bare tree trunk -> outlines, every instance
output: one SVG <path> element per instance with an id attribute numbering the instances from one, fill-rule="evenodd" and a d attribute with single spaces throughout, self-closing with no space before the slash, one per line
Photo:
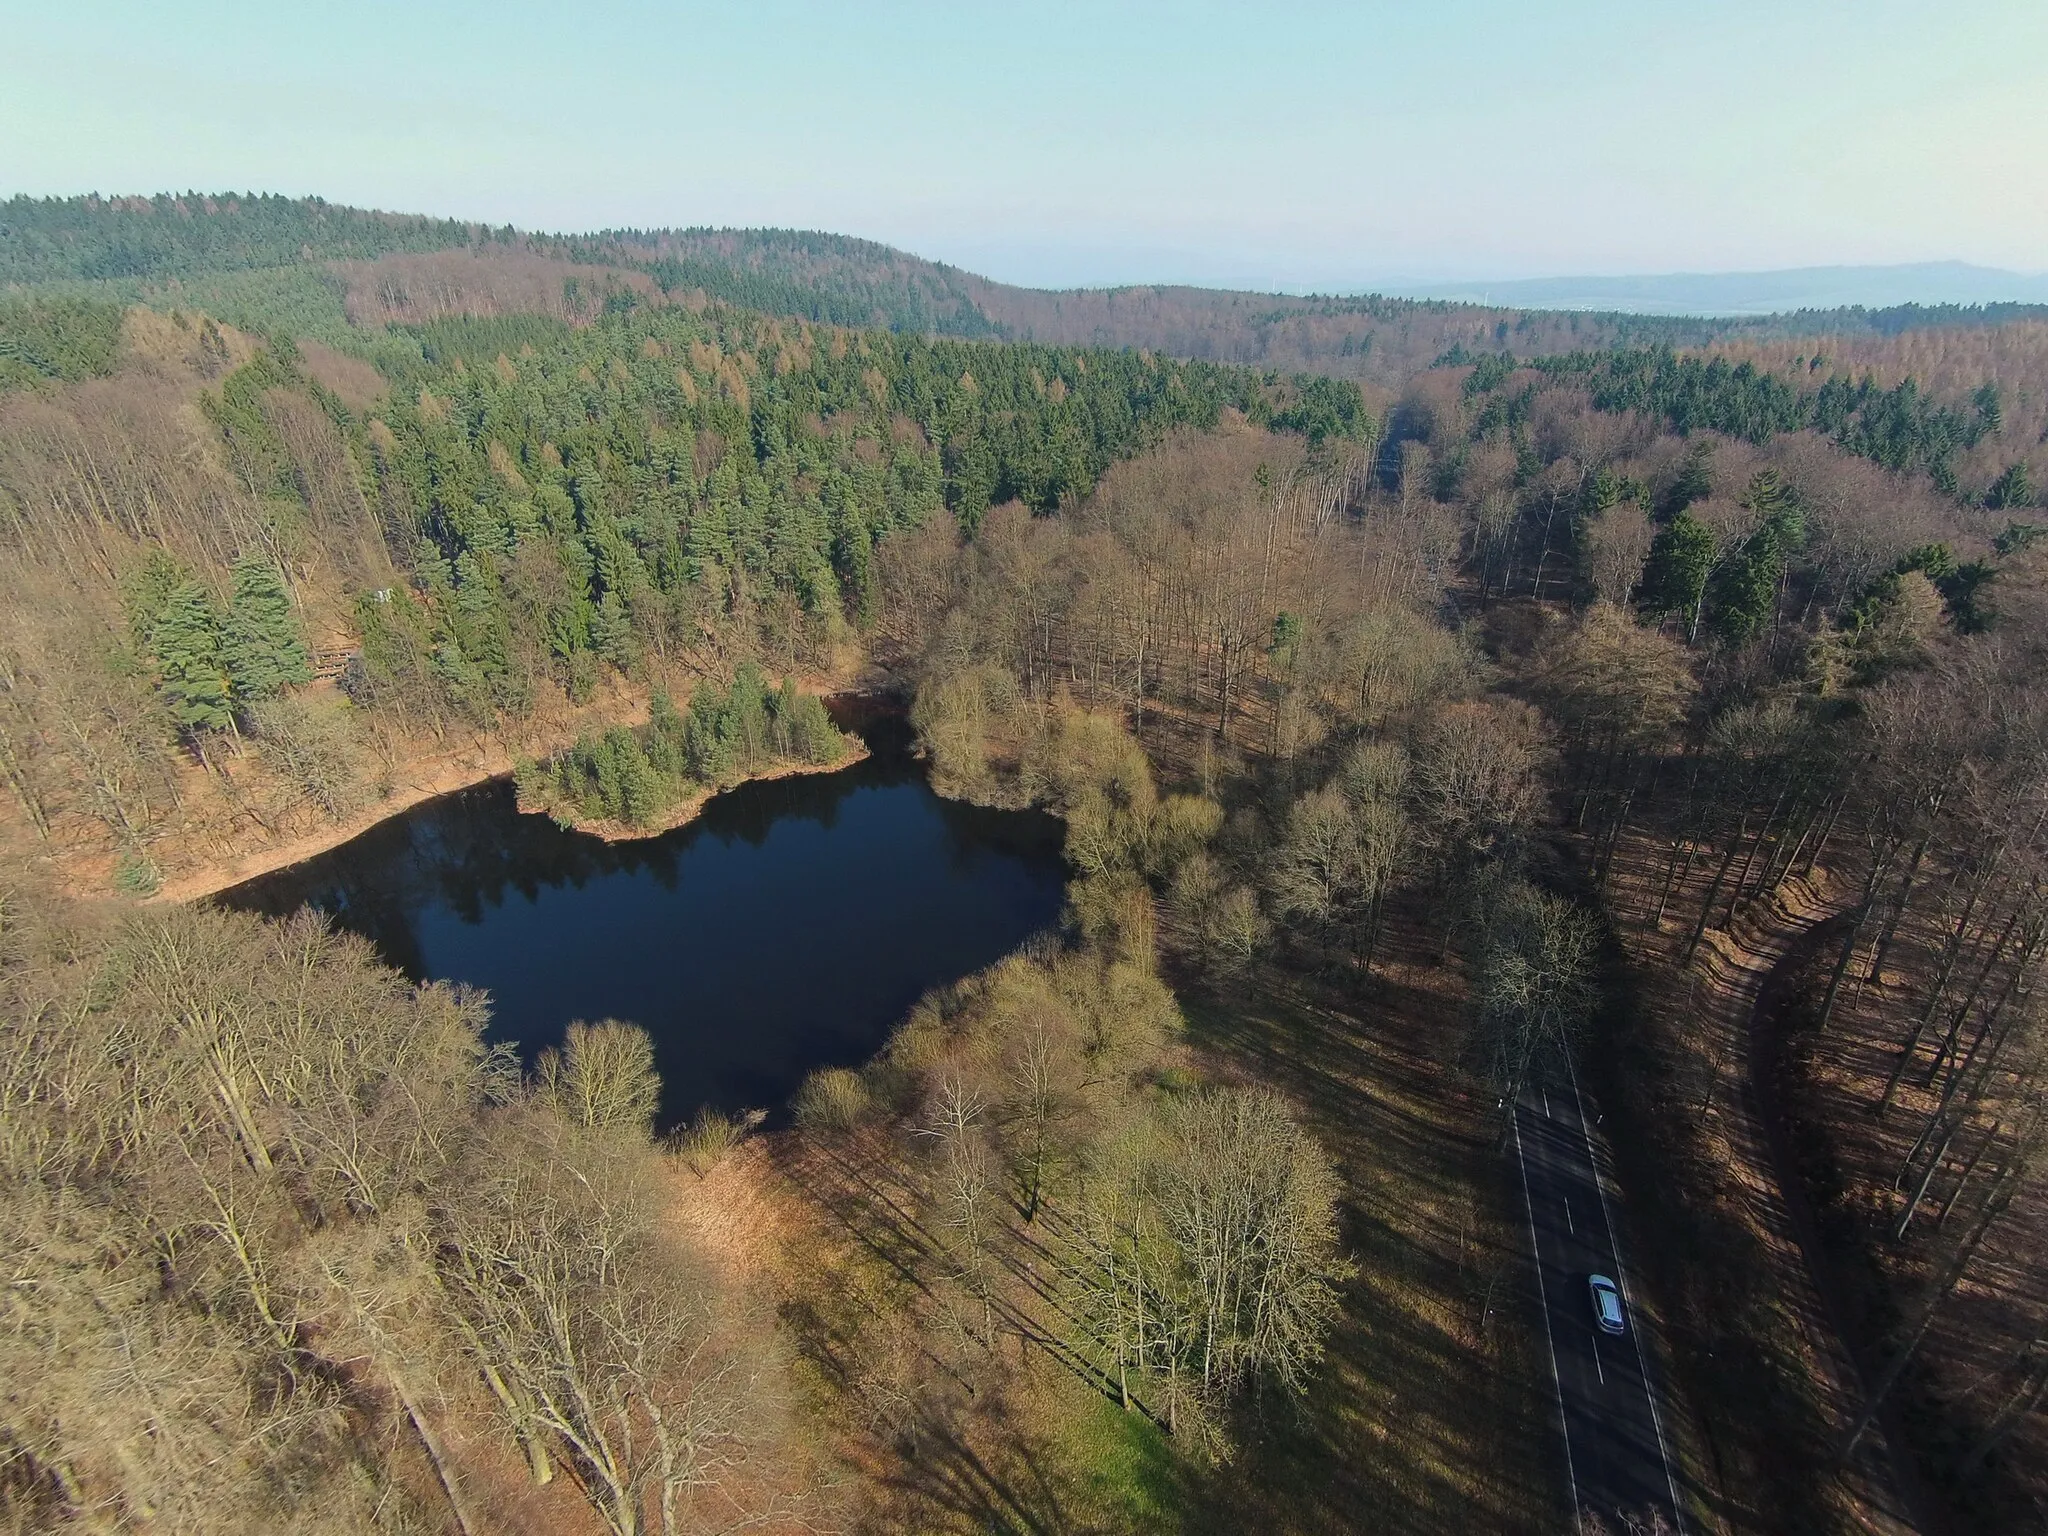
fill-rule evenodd
<path id="1" fill-rule="evenodd" d="M 1681 963 L 1682 967 L 1690 964 L 1707 927 L 1723 881 L 1746 837 L 1747 817 L 1746 812 L 1701 904 L 1700 912 L 1689 939 Z"/>
<path id="2" fill-rule="evenodd" d="M 1745 887 L 1758 850 L 1767 839 L 1785 802 L 1788 790 L 1782 786 L 1764 822 L 1750 840 L 1743 866 L 1730 893 L 1721 926 L 1725 930 L 1732 928 L 1738 903 Z"/>
<path id="3" fill-rule="evenodd" d="M 1847 1461 L 1924 1341 L 1941 1304 L 1960 1281 L 1990 1229 L 2011 1199 L 2021 1165 L 2017 1158 L 2002 1173 L 1970 1233 L 1959 1244 L 1939 1281 L 1931 1290 L 1905 1340 L 1867 1396 L 1865 1404 L 1837 1451 L 1837 1461 Z"/>
<path id="4" fill-rule="evenodd" d="M 1856 916 L 1844 938 L 1820 1011 L 1818 1028 L 1824 1031 L 1828 1027 L 1839 998 L 1841 988 L 1852 961 L 1863 927 L 1871 913 L 1874 894 L 1888 863 L 1888 858 L 1881 856 L 1874 860 L 1856 911 Z"/>
<path id="5" fill-rule="evenodd" d="M 1900 887 L 1877 943 L 1868 972 L 1864 978 L 1865 983 L 1881 983 L 1883 965 L 1898 928 L 1907 910 L 1916 887 L 1918 871 L 1932 839 L 1931 830 L 1920 839 L 1901 878 Z"/>
<path id="6" fill-rule="evenodd" d="M 1957 1125 L 1950 1129 L 1935 1151 L 1894 1227 L 1892 1238 L 1893 1243 L 1903 1242 L 1915 1216 L 1961 1127 Z"/>
<path id="7" fill-rule="evenodd" d="M 1836 797 L 1829 811 L 1826 822 L 1812 852 L 1808 857 L 1802 873 L 1804 878 L 1811 878 L 1819 859 L 1824 852 L 1827 844 L 1831 838 L 1839 816 L 1849 797 L 1845 793 Z"/>
<path id="8" fill-rule="evenodd" d="M 1945 1201 L 1935 1229 L 1938 1234 L 1944 1229 L 1951 1215 L 1959 1205 L 1982 1159 L 1994 1144 L 2003 1127 L 2003 1122 L 1996 1122 L 1985 1131 L 1976 1149 L 1966 1163 L 1953 1189 Z"/>
<path id="9" fill-rule="evenodd" d="M 2006 1440 L 2018 1426 L 2048 1398 L 2048 1360 L 2030 1358 L 2048 1339 L 2038 1334 L 2021 1346 L 2015 1355 L 2022 1367 L 2019 1385 L 1989 1422 L 1984 1433 L 1968 1452 L 1961 1464 L 1960 1471 L 1965 1478 L 1974 1474 L 1994 1450 Z"/>
<path id="10" fill-rule="evenodd" d="M 436 1473 L 462 1536 L 477 1536 L 478 1527 L 471 1517 L 461 1490 L 459 1480 L 436 1433 L 420 1410 L 402 1374 L 394 1369 L 389 1374 L 394 1389 Z"/>
<path id="11" fill-rule="evenodd" d="M 1968 925 L 1984 887 L 1980 882 L 1971 893 L 1962 915 L 1945 951 L 1943 962 L 1926 1003 L 1910 1034 L 1900 1050 L 1876 1109 L 1880 1115 L 1889 1107 L 1929 1025 L 1938 1010 L 1961 953 Z M 1937 1055 L 1926 1082 L 1931 1083 L 1960 1026 L 1959 1022 L 1950 1030 L 1949 1041 Z M 2019 916 L 2017 907 L 1993 950 L 1994 955 L 2002 948 Z"/>

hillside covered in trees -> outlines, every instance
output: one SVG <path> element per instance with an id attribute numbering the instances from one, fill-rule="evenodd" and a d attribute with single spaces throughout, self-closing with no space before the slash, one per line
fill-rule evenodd
<path id="1" fill-rule="evenodd" d="M 976 337 L 959 303 L 1016 337 L 970 279 L 824 239 L 621 233 L 562 242 L 286 203 L 10 210 L 0 336 L 0 752 L 9 879 L 0 918 L 10 1289 L 0 1499 L 25 1528 L 321 1529 L 1321 1529 L 1334 1497 L 1409 1529 L 1554 1530 L 1561 1501 L 1497 1105 L 1571 1058 L 1605 1106 L 1684 1420 L 1674 1430 L 1694 1515 L 1748 1531 L 1855 1530 L 1899 1468 L 1926 1507 L 1995 1530 L 2047 1493 L 2041 991 L 2042 368 L 2029 326 L 1949 325 L 1805 340 L 1571 329 L 1564 319 L 1357 302 L 1387 387 L 1330 377 L 1234 363 L 1155 304 L 1156 350 Z M 529 756 L 528 787 L 621 820 L 778 758 L 828 760 L 839 745 L 811 691 L 847 679 L 902 700 L 942 793 L 1058 812 L 1073 878 L 1063 930 L 919 1006 L 873 1063 L 812 1078 L 785 1133 L 654 1125 L 646 1038 L 598 1024 L 525 1071 L 484 1047 L 485 1005 L 453 988 L 409 988 L 351 939 L 128 897 L 375 816 L 436 753 L 470 777 Z M 1811 1251 L 1730 1191 L 1780 1185 L 1816 1212 Z M 1076 327 L 1123 301 L 1074 298 Z"/>
<path id="2" fill-rule="evenodd" d="M 1165 285 L 1053 292 L 1003 284 L 869 241 L 811 231 L 672 229 L 543 234 L 267 195 L 189 194 L 123 198 L 13 199 L 0 206 L 0 294 L 37 292 L 201 309 L 230 322 L 375 352 L 385 326 L 455 315 L 537 310 L 585 320 L 615 294 L 703 296 L 745 308 L 822 324 L 1073 346 L 1132 347 L 1286 372 L 1315 372 L 1392 388 L 1454 349 L 1510 350 L 1521 359 L 1616 346 L 1762 345 L 1820 335 L 1870 344 L 1925 331 L 1982 331 L 2044 316 L 2028 306 L 1900 306 L 1714 320 L 1513 308 L 1378 296 L 1293 296 Z"/>
<path id="3" fill-rule="evenodd" d="M 9 776 L 39 835 L 59 846 L 110 837 L 134 880 L 147 880 L 163 833 L 212 810 L 249 828 L 360 807 L 408 739 L 496 727 L 591 702 L 599 688 L 657 671 L 686 699 L 696 681 L 758 654 L 781 673 L 816 666 L 873 616 L 876 543 L 938 517 L 971 529 L 991 505 L 1016 500 L 1048 510 L 1083 493 L 1109 464 L 1182 427 L 1213 428 L 1226 412 L 1289 424 L 1317 438 L 1368 427 L 1357 392 L 1270 381 L 1249 372 L 1113 353 L 978 344 L 818 329 L 729 310 L 667 306 L 617 314 L 581 329 L 545 315 L 432 323 L 389 386 L 346 358 L 277 341 L 262 347 L 204 317 L 127 314 L 125 367 L 113 377 L 5 396 L 0 461 L 9 504 Z M 228 791 L 252 740 L 283 776 L 254 800 Z M 322 657 L 340 686 L 331 703 L 276 695 Z M 179 747 L 213 771 L 193 801 L 180 782 Z"/>
<path id="4" fill-rule="evenodd" d="M 778 755 L 825 762 L 845 748 L 812 695 L 765 686 L 756 661 L 814 676 L 876 622 L 879 549 L 920 529 L 973 531 L 999 506 L 1077 503 L 1107 468 L 1174 436 L 1257 419 L 1319 443 L 1372 430 L 1356 391 L 1141 355 L 839 331 L 715 306 L 646 305 L 572 323 L 546 314 L 434 321 L 381 375 L 310 340 L 257 339 L 199 313 L 116 312 L 111 369 L 47 367 L 0 402 L 7 514 L 6 765 L 11 790 L 5 1079 L 13 1085 L 7 1199 L 32 1300 L 10 1311 L 4 1500 L 30 1526 L 103 1512 L 190 1529 L 497 1529 L 526 1520 L 618 1532 L 817 1525 L 852 1503 L 825 1420 L 792 1428 L 800 1381 L 766 1281 L 736 1278 L 686 1230 L 716 1216 L 691 1187 L 726 1155 L 735 1128 L 711 1122 L 658 1149 L 645 1037 L 621 1024 L 579 1029 L 528 1072 L 484 1047 L 485 1005 L 454 990 L 412 988 L 308 917 L 281 928 L 177 907 L 116 914 L 51 895 L 51 882 L 143 893 L 216 846 L 341 823 L 387 795 L 412 758 L 446 740 L 518 741 L 536 719 L 617 721 L 659 686 L 647 746 L 613 729 L 551 765 L 558 790 L 605 799 L 610 776 L 645 766 L 670 790 L 723 783 Z M 1301 1386 L 1339 1275 L 1324 1167 L 1276 1099 L 1157 1080 L 1172 1059 L 1178 1017 L 1147 956 L 1096 932 L 1046 971 L 1072 1021 L 1042 1012 L 1060 1097 L 1039 1137 L 1036 1207 L 1074 1226 L 1063 1294 L 1083 1295 L 1091 1204 L 1075 1185 L 1078 1092 L 1102 1146 L 1128 1161 L 1113 1219 L 1140 1219 L 1147 1304 L 1135 1342 L 1121 1334 L 1122 1297 L 1041 1313 L 1040 1331 L 1099 1383 L 1124 1351 L 1125 1406 L 1220 1447 L 1231 1402 L 1269 1376 Z M 1289 1223 L 1291 1248 L 1169 1221 L 1168 1191 L 1233 1188 L 1265 1179 L 1258 1220 Z M 867 1093 L 899 1118 L 905 1174 L 918 1177 L 943 1073 Z M 966 1108 L 954 1160 L 1013 1155 Z M 1250 1305 L 1272 1273 L 1287 1276 L 1281 1310 Z M 59 1367 L 30 1383 L 20 1367 L 52 1353 Z M 127 1110 L 122 1080 L 152 1086 Z"/>

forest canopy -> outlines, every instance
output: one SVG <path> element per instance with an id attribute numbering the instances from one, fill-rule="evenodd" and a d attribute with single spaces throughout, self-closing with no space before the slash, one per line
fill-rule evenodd
<path id="1" fill-rule="evenodd" d="M 0 391 L 48 381 L 76 382 L 110 374 L 116 365 L 124 313 L 120 305 L 79 298 L 39 298 L 31 299 L 0 299 Z"/>
<path id="2" fill-rule="evenodd" d="M 350 208 L 318 199 L 237 193 L 12 200 L 0 205 L 0 286 L 207 312 L 242 327 L 285 332 L 372 354 L 388 347 L 383 298 L 399 297 L 401 309 L 455 301 L 465 314 L 560 305 L 564 283 L 639 284 L 683 304 L 703 298 L 817 323 L 969 338 L 1135 347 L 1289 373 L 1313 372 L 1395 388 L 1444 355 L 1509 348 L 1524 359 L 1603 348 L 1767 344 L 1789 336 L 1879 340 L 1935 331 L 1978 330 L 2044 318 L 2041 306 L 1906 306 L 1731 318 L 1698 318 L 1512 309 L 1375 295 L 1281 295 L 1165 286 L 1049 291 L 1010 286 L 871 242 L 828 233 L 782 229 L 622 229 L 564 236 Z M 542 274 L 554 294 L 544 299 L 533 291 Z M 451 282 L 452 257 L 467 264 Z"/>
<path id="3" fill-rule="evenodd" d="M 435 780 L 517 763 L 523 804 L 629 836 L 748 774 L 830 767 L 850 752 L 818 695 L 852 681 L 902 700 L 940 793 L 1059 814 L 1074 880 L 1061 932 L 920 1004 L 880 1059 L 811 1078 L 780 1150 L 832 1222 L 875 1242 L 768 1324 L 649 1197 L 719 1167 L 746 1127 L 710 1117 L 657 1148 L 647 1040 L 617 1022 L 580 1023 L 524 1073 L 486 1045 L 477 998 L 403 982 L 314 921 L 271 927 L 169 904 L 81 915 L 29 893 L 0 899 L 8 1173 L 1 1211 L 38 1283 L 16 1295 L 20 1394 L 7 1399 L 0 1495 L 60 1522 L 88 1505 L 204 1522 L 207 1467 L 221 1526 L 467 1524 L 438 1405 L 444 1393 L 535 1490 L 565 1467 L 609 1530 L 685 1529 L 728 1471 L 779 1441 L 781 1344 L 800 1341 L 849 1460 L 871 1470 L 988 1449 L 1028 1357 L 1118 1421 L 1113 1444 L 1194 1477 L 1260 1446 L 1277 1412 L 1349 1414 L 1324 1338 L 1399 1292 L 1343 1241 L 1388 1177 L 1321 1059 L 1279 1092 L 1262 1021 L 1299 1007 L 1314 1045 L 1418 1026 L 1394 1051 L 1466 1150 L 1498 1144 L 1487 1115 L 1614 1028 L 1610 949 L 1669 992 L 1624 1022 L 1643 1155 L 1687 1192 L 1672 1291 L 1769 1313 L 1775 1270 L 1725 1263 L 1716 1061 L 1682 1032 L 1704 1012 L 1695 972 L 1797 901 L 1827 912 L 1797 1004 L 1866 1041 L 1850 1070 L 1808 1086 L 1818 1119 L 1851 1105 L 1862 1186 L 1837 1217 L 1885 1222 L 1871 1270 L 1921 1328 L 1876 1343 L 1916 1410 L 1954 1415 L 1936 1450 L 1963 1485 L 2048 1397 L 2035 1318 L 1976 1255 L 2024 1255 L 2008 1212 L 2047 1141 L 2036 961 L 2048 952 L 2040 704 L 2048 330 L 2021 316 L 1821 317 L 1746 329 L 1386 300 L 1223 296 L 1166 288 L 1033 296 L 865 243 L 791 231 L 621 231 L 560 239 L 271 198 L 8 203 L 0 255 L 0 756 L 11 848 L 81 888 L 135 896 L 336 830 Z M 1769 1382 L 1766 1408 L 1717 1426 L 1788 1508 L 1823 1474 L 1793 1351 L 1741 1353 L 1708 1307 L 1675 1345 L 1687 1388 L 1711 1404 Z M 1516 1370 L 1461 1223 L 1444 1267 L 1473 1282 L 1429 1321 L 1476 1370 Z M 1924 1336 L 1949 1370 L 1957 1316 L 1983 1338 L 1980 1402 L 1899 1376 Z M 876 1526 L 924 1487 L 908 1476 L 862 1483 Z M 790 1512 L 765 1456 L 751 1503 L 702 1524 Z M 151 1412 L 117 1382 L 190 1392 Z"/>

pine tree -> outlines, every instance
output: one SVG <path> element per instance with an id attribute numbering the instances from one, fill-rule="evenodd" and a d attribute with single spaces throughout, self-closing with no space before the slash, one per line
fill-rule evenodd
<path id="1" fill-rule="evenodd" d="M 222 656 L 220 620 L 203 586 L 188 580 L 171 593 L 152 630 L 151 645 L 160 673 L 160 687 L 176 725 L 186 733 L 222 730 L 232 725 L 229 678 Z"/>
<path id="2" fill-rule="evenodd" d="M 1996 382 L 1986 382 L 1975 391 L 1972 398 L 1983 431 L 1996 435 L 2002 431 L 2003 422 L 2001 393 Z"/>
<path id="3" fill-rule="evenodd" d="M 701 580 L 708 567 L 728 568 L 733 562 L 732 530 L 739 514 L 740 484 L 737 456 L 728 454 L 712 477 L 706 502 L 690 519 L 685 536 L 684 549 L 694 576 Z"/>
<path id="4" fill-rule="evenodd" d="M 623 733 L 615 729 L 596 739 L 591 748 L 591 776 L 594 782 L 595 810 L 601 817 L 616 819 L 622 815 L 625 801 L 625 769 L 621 759 L 619 737 Z"/>
<path id="5" fill-rule="evenodd" d="M 281 574 L 273 564 L 251 556 L 237 561 L 232 569 L 233 595 L 220 640 L 221 658 L 231 683 L 234 702 L 239 707 L 277 694 L 285 685 L 309 682 L 312 675 L 309 656 Z"/>
<path id="6" fill-rule="evenodd" d="M 821 765 L 836 762 L 845 751 L 845 740 L 833 725 L 822 701 L 814 695 L 805 694 L 797 697 L 791 711 L 791 730 L 794 754 L 811 763 Z"/>
<path id="7" fill-rule="evenodd" d="M 1712 532 L 1688 513 L 1682 511 L 1658 532 L 1652 546 L 1644 578 L 1645 603 L 1654 611 L 1679 613 L 1683 616 L 1689 641 L 1696 637 L 1707 586 L 1715 561 L 1715 541 Z"/>
<path id="8" fill-rule="evenodd" d="M 665 807 L 664 786 L 636 737 L 624 728 L 615 728 L 610 733 L 619 782 L 619 816 L 629 824 L 639 826 L 651 822 Z"/>
<path id="9" fill-rule="evenodd" d="M 607 590 L 597 605 L 590 629 L 591 646 L 607 661 L 621 672 L 629 672 L 637 659 L 637 649 L 626 604 L 617 590 Z"/>
<path id="10" fill-rule="evenodd" d="M 785 757 L 798 754 L 797 739 L 795 735 L 795 718 L 798 696 L 792 679 L 784 677 L 779 689 L 767 699 L 769 752 L 774 756 Z"/>
<path id="11" fill-rule="evenodd" d="M 685 723 L 666 691 L 656 691 L 652 699 L 647 748 L 650 766 L 659 774 L 672 782 L 688 776 L 689 764 L 685 741 Z"/>
<path id="12" fill-rule="evenodd" d="M 123 598 L 137 652 L 146 653 L 150 650 L 152 632 L 172 594 L 190 578 L 189 572 L 159 545 L 152 545 L 140 563 L 126 573 L 122 582 Z"/>
<path id="13" fill-rule="evenodd" d="M 858 493 L 843 472 L 829 485 L 835 504 L 832 519 L 831 560 L 839 586 L 853 606 L 856 621 L 864 625 L 873 622 L 877 597 L 873 576 L 872 555 L 874 537 L 859 508 Z"/>
<path id="14" fill-rule="evenodd" d="M 472 664 L 488 695 L 475 701 L 488 709 L 520 713 L 530 706 L 530 679 L 514 663 L 511 619 L 495 555 L 465 551 L 454 561 L 455 589 L 455 632 L 461 654 Z"/>
<path id="15" fill-rule="evenodd" d="M 963 528 L 973 531 L 995 498 L 1001 472 L 995 447 L 978 424 L 950 445 L 951 497 L 954 513 Z"/>
<path id="16" fill-rule="evenodd" d="M 2003 472 L 1986 493 L 1985 506 L 1994 509 L 2013 509 L 2032 505 L 2036 499 L 2026 463 L 2016 460 Z"/>
<path id="17" fill-rule="evenodd" d="M 1712 445 L 1701 439 L 1690 448 L 1666 494 L 1666 500 L 1662 510 L 1665 516 L 1671 517 L 1709 496 L 1712 490 L 1711 464 Z"/>
<path id="18" fill-rule="evenodd" d="M 684 728 L 689 771 L 692 777 L 707 784 L 719 784 L 734 768 L 734 754 L 725 726 L 728 712 L 724 695 L 711 683 L 698 686 L 692 696 Z"/>
<path id="19" fill-rule="evenodd" d="M 1795 495 L 1772 470 L 1761 471 L 1753 478 L 1744 502 L 1758 517 L 1757 526 L 1737 556 L 1721 568 L 1713 584 L 1714 627 L 1723 639 L 1733 644 L 1743 644 L 1761 630 L 1773 617 L 1788 556 L 1803 537 L 1803 522 Z"/>
<path id="20" fill-rule="evenodd" d="M 769 751 L 768 692 L 764 676 L 754 663 L 746 662 L 737 669 L 726 703 L 724 732 L 732 747 L 737 765 L 749 767 Z"/>

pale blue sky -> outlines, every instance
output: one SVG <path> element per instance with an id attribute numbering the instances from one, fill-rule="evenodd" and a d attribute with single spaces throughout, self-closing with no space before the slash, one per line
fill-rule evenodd
<path id="1" fill-rule="evenodd" d="M 1701 270 L 1955 258 L 2034 271 L 2048 268 L 2048 4 L 2041 0 L 1415 0 L 1406 4 L 991 4 L 738 0 L 726 5 L 634 3 L 0 0 L 0 193 L 254 188 L 558 230 L 625 224 L 783 224 L 864 235 L 1017 282 L 1188 281 L 1351 288 L 1386 279 Z"/>

